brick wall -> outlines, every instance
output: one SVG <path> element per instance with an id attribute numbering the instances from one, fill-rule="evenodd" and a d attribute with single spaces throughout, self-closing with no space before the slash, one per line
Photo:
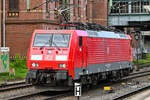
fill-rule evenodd
<path id="1" fill-rule="evenodd" d="M 59 18 L 58 19 L 54 17 L 54 9 L 59 6 L 58 1 L 57 4 L 53 2 L 48 4 L 48 8 L 52 11 L 49 13 L 45 13 L 46 7 L 46 5 L 44 5 L 34 11 L 27 12 L 27 0 L 19 0 L 19 16 L 17 17 L 6 17 L 6 46 L 10 47 L 10 55 L 13 56 L 17 54 L 25 55 L 27 54 L 27 50 L 29 46 L 30 40 L 32 34 L 35 29 L 59 29 L 59 24 L 58 26 Z M 71 21 L 91 22 L 95 22 L 99 24 L 106 25 L 107 25 L 107 0 L 88 0 L 87 4 L 85 1 L 87 0 L 80 0 L 79 3 L 80 6 L 78 7 L 78 0 L 75 0 L 75 16 L 74 13 L 73 15 L 74 11 L 73 9 L 70 10 L 71 14 L 70 15 Z M 47 0 L 30 0 L 31 2 L 30 8 L 32 8 L 46 1 Z M 6 16 L 8 13 L 8 1 L 10 0 L 6 0 Z M 70 4 L 73 4 L 73 0 L 69 0 L 71 1 Z M 79 8 L 79 14 L 81 15 L 78 15 L 78 10 Z M 86 4 L 88 5 L 86 9 Z"/>
<path id="2" fill-rule="evenodd" d="M 24 56 L 27 55 L 27 50 L 29 46 L 30 42 L 30 39 L 34 30 L 37 29 L 57 29 L 60 27 L 56 24 L 57 22 L 52 16 L 48 19 L 46 18 L 47 14 L 46 15 L 45 9 L 46 5 L 44 5 L 35 10 L 31 10 L 30 12 L 27 12 L 27 0 L 19 0 L 19 16 L 17 17 L 6 17 L 6 46 L 10 47 L 10 55 L 13 56 L 17 54 L 20 54 Z M 42 3 L 46 1 L 44 0 L 29 0 L 31 1 L 30 8 L 32 8 L 36 6 L 41 4 Z M 9 11 L 8 8 L 8 0 L 6 0 L 6 7 L 7 15 Z"/>
<path id="3" fill-rule="evenodd" d="M 93 3 L 93 12 L 92 10 L 93 14 L 93 22 L 94 22 L 101 25 L 107 25 L 107 12 L 108 8 L 107 10 L 108 0 L 94 0 Z"/>
<path id="4" fill-rule="evenodd" d="M 57 28 L 57 26 L 49 24 L 34 24 L 30 23 L 32 24 L 7 24 L 6 29 L 7 27 L 6 34 L 7 32 L 6 37 L 6 42 L 7 40 L 6 44 L 9 48 L 10 46 L 10 53 L 11 57 L 13 55 L 20 54 L 24 56 L 27 54 L 27 50 L 29 46 L 31 37 L 34 30 L 37 29 L 43 29 L 43 27 L 47 27 L 47 29 L 53 28 L 53 29 Z"/>
<path id="5" fill-rule="evenodd" d="M 36 19 L 43 19 L 43 8 L 41 7 L 33 11 L 29 12 L 27 12 L 27 0 L 19 0 L 19 17 L 6 17 L 7 20 L 24 20 L 22 19 L 28 20 L 30 20 L 33 19 L 31 20 Z M 42 0 L 29 0 L 31 1 L 31 5 L 30 8 L 32 8 L 39 4 L 40 4 L 44 1 Z M 9 3 L 9 0 L 6 0 L 6 8 L 7 12 L 9 12 L 8 8 L 9 4 L 8 6 Z"/>
<path id="6" fill-rule="evenodd" d="M 86 0 L 80 0 L 79 1 L 79 5 L 78 2 L 78 0 L 75 0 L 75 16 L 74 13 L 73 15 L 74 11 L 72 8 L 70 13 L 71 17 L 70 16 L 71 20 L 72 21 L 91 22 L 94 22 L 98 24 L 107 25 L 107 10 L 108 0 L 87 0 L 88 1 L 87 3 L 88 7 L 86 9 Z M 27 0 L 19 0 L 19 17 L 8 17 L 5 19 L 10 20 L 25 20 L 23 21 L 29 20 L 27 21 L 32 20 L 33 22 L 33 20 L 37 21 L 38 20 L 51 20 L 53 22 L 57 23 L 58 21 L 58 19 L 55 19 L 54 16 L 54 11 L 55 5 L 56 5 L 58 8 L 59 4 L 55 4 L 55 3 L 56 2 L 51 3 L 50 2 L 48 7 L 51 11 L 50 13 L 46 13 L 45 11 L 46 9 L 46 5 L 44 5 L 35 10 L 31 10 L 30 12 L 27 12 Z M 29 0 L 31 1 L 30 8 L 32 8 L 46 1 L 47 0 Z M 6 9 L 8 12 L 8 0 L 6 0 Z M 71 1 L 70 4 L 73 4 L 73 0 L 69 0 Z M 78 8 L 79 10 L 79 17 L 78 14 Z M 49 17 L 46 16 L 50 15 L 49 16 Z M 77 6 L 78 4 L 79 6 Z M 87 13 L 86 11 L 87 9 Z"/>
<path id="7" fill-rule="evenodd" d="M 87 6 L 88 4 L 87 9 L 87 19 L 86 17 L 87 21 L 87 22 L 92 23 L 93 21 L 93 11 L 92 13 L 93 9 L 93 0 L 88 0 Z"/>
<path id="8" fill-rule="evenodd" d="M 27 49 L 29 46 L 30 40 L 32 33 L 36 27 L 37 29 L 42 27 L 41 25 L 27 24 L 7 24 L 6 29 L 7 29 L 6 32 L 7 33 L 6 36 L 6 42 L 7 40 L 6 44 L 9 48 L 10 46 L 10 55 L 15 55 L 17 54 L 26 55 L 27 51 Z"/>

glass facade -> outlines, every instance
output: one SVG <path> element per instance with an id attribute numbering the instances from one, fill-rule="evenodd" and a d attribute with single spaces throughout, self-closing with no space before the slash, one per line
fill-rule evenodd
<path id="1" fill-rule="evenodd" d="M 120 13 L 149 13 L 150 11 L 150 0 L 110 0 L 109 3 L 109 12 L 110 14 L 114 14 L 117 13 L 115 14 Z"/>

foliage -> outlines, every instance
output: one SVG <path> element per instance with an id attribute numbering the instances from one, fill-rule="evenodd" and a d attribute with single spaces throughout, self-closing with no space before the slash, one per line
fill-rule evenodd
<path id="1" fill-rule="evenodd" d="M 26 60 L 21 58 L 21 56 L 20 55 L 16 55 L 15 58 L 16 59 L 10 59 L 10 66 L 8 67 L 16 69 L 15 70 L 15 75 L 16 76 L 12 75 L 9 76 L 9 73 L 0 73 L 0 82 L 6 80 L 11 80 L 24 79 L 26 75 L 27 69 Z"/>
<path id="2" fill-rule="evenodd" d="M 138 61 L 136 60 L 133 61 L 134 64 L 144 65 L 142 66 L 146 65 L 150 65 L 150 54 L 148 54 L 150 53 L 146 54 L 146 58 L 144 59 L 139 59 Z"/>

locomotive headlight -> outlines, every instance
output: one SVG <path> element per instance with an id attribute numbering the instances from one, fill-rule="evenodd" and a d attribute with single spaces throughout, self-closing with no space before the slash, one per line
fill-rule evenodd
<path id="1" fill-rule="evenodd" d="M 59 64 L 59 67 L 62 68 L 66 68 L 66 64 Z"/>
<path id="2" fill-rule="evenodd" d="M 40 64 L 36 63 L 36 67 L 39 67 L 39 65 Z"/>
<path id="3" fill-rule="evenodd" d="M 37 63 L 32 63 L 32 67 L 39 67 L 39 64 Z"/>
<path id="4" fill-rule="evenodd" d="M 36 63 L 32 63 L 32 67 L 36 67 Z"/>

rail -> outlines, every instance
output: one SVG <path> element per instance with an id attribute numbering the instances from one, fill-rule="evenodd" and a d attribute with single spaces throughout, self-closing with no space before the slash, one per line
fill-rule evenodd
<path id="1" fill-rule="evenodd" d="M 111 100 L 121 100 L 133 95 L 135 95 L 135 94 L 146 90 L 150 88 L 150 85 L 143 87 L 136 90 L 134 90 L 119 96 Z"/>

